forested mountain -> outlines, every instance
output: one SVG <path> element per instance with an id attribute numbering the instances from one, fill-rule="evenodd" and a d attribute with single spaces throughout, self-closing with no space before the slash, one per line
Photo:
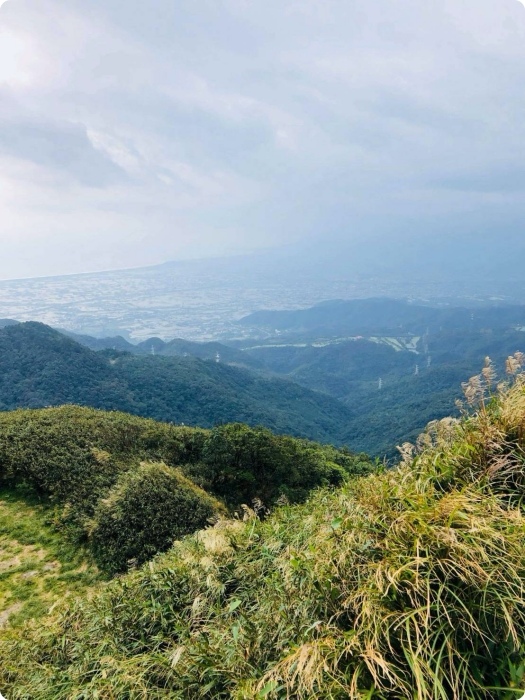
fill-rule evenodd
<path id="1" fill-rule="evenodd" d="M 11 319 L 0 319 L 0 328 L 3 328 L 7 326 L 13 325 L 17 325 L 18 323 L 18 321 Z"/>
<path id="2" fill-rule="evenodd" d="M 176 338 L 170 341 L 165 342 L 158 338 L 152 338 L 136 345 L 133 352 L 155 354 L 163 356 L 184 356 L 191 355 L 201 359 L 218 361 L 229 364 L 258 369 L 263 366 L 256 359 L 245 353 L 237 349 L 218 342 L 194 342 Z"/>
<path id="3" fill-rule="evenodd" d="M 379 298 L 345 301 L 328 301 L 306 309 L 284 311 L 258 311 L 243 318 L 240 322 L 243 326 L 264 331 L 271 337 L 275 337 L 277 332 L 281 335 L 306 339 L 341 337 L 359 335 L 399 336 L 406 334 L 423 335 L 427 332 L 437 332 L 443 330 L 476 331 L 488 328 L 497 329 L 506 329 L 514 326 L 525 327 L 525 306 L 515 305 L 473 306 L 469 308 L 454 306 L 437 307 L 411 303 L 399 300 Z"/>
<path id="4" fill-rule="evenodd" d="M 235 343 L 270 371 L 290 378 L 303 386 L 330 394 L 344 403 L 353 414 L 346 428 L 354 449 L 365 449 L 375 454 L 395 455 L 395 446 L 405 439 L 414 439 L 429 421 L 455 413 L 455 400 L 461 396 L 461 382 L 479 372 L 486 356 L 492 357 L 501 378 L 505 373 L 504 363 L 507 356 L 525 347 L 525 306 L 486 306 L 433 308 L 387 299 L 371 299 L 346 302 L 329 302 L 301 311 L 260 312 L 244 320 L 252 333 L 263 335 L 256 341 L 245 340 Z"/>
<path id="5" fill-rule="evenodd" d="M 296 343 L 276 342 L 237 349 L 216 343 L 194 343 L 178 340 L 167 342 L 153 338 L 139 345 L 132 345 L 123 338 L 96 339 L 82 336 L 83 345 L 43 325 L 30 323 L 9 326 L 0 331 L 0 408 L 34 407 L 72 403 L 128 412 L 152 418 L 206 427 L 232 421 L 264 425 L 276 431 L 349 446 L 353 450 L 396 458 L 396 445 L 416 437 L 428 422 L 455 413 L 455 400 L 461 397 L 461 383 L 479 371 L 487 354 L 493 359 L 497 370 L 503 377 L 505 357 L 524 347 L 525 333 L 511 328 L 447 329 L 409 338 L 405 345 L 386 337 Z M 110 348 L 92 352 L 86 346 Z"/>
<path id="6" fill-rule="evenodd" d="M 121 336 L 98 338 L 87 335 L 78 334 L 64 329 L 55 329 L 72 339 L 78 343 L 92 350 L 98 351 L 108 349 L 119 350 L 125 352 L 132 352 L 136 351 L 136 345 L 131 343 Z"/>
<path id="7" fill-rule="evenodd" d="M 102 339 L 68 334 L 68 338 L 42 325 L 11 323 L 0 332 L 0 368 L 0 408 L 78 403 L 101 408 L 122 410 L 152 418 L 208 427 L 222 422 L 237 421 L 265 425 L 276 431 L 349 446 L 355 450 L 396 458 L 396 445 L 416 437 L 428 422 L 455 413 L 455 400 L 461 397 L 461 383 L 480 370 L 486 355 L 491 357 L 503 377 L 505 357 L 525 347 L 525 307 L 515 306 L 431 308 L 395 300 L 375 299 L 327 303 L 304 311 L 264 312 L 265 316 L 281 324 L 284 330 L 259 340 L 199 343 L 175 339 L 168 342 L 156 337 L 135 345 L 120 336 Z M 350 337 L 337 335 L 343 329 L 359 334 Z"/>
<path id="8" fill-rule="evenodd" d="M 290 378 L 306 387 L 325 392 L 337 398 L 346 405 L 352 414 L 347 426 L 347 434 L 353 449 L 395 456 L 395 446 L 404 440 L 413 440 L 429 421 L 456 414 L 455 400 L 462 397 L 461 383 L 479 372 L 486 356 L 491 356 L 500 378 L 505 378 L 505 360 L 507 356 L 525 347 L 525 335 L 519 331 L 477 332 L 448 331 L 429 335 L 426 340 L 428 353 L 397 350 L 388 345 L 375 343 L 364 339 L 331 344 L 324 347 L 306 346 L 262 347 L 247 351 L 265 364 L 268 369 Z"/>
<path id="9" fill-rule="evenodd" d="M 261 363 L 249 355 L 233 347 L 217 342 L 194 342 L 178 338 L 169 341 L 165 341 L 157 337 L 153 337 L 139 343 L 131 343 L 121 336 L 102 338 L 96 338 L 89 336 L 77 334 L 61 330 L 61 332 L 83 345 L 97 351 L 108 349 L 118 350 L 140 355 L 180 356 L 185 357 L 189 355 L 207 360 L 219 361 L 224 363 L 257 369 L 262 367 Z"/>
<path id="10" fill-rule="evenodd" d="M 111 410 L 119 410 L 156 419 L 206 427 L 233 421 L 266 426 L 278 432 L 341 444 L 346 441 L 346 426 L 350 417 L 349 410 L 331 397 L 311 391 L 287 380 L 262 377 L 247 370 L 194 357 L 164 357 L 138 356 L 111 350 L 100 353 L 94 352 L 43 324 L 26 323 L 8 327 L 0 331 L 0 409 L 5 410 L 22 407 L 36 407 L 73 403 Z"/>

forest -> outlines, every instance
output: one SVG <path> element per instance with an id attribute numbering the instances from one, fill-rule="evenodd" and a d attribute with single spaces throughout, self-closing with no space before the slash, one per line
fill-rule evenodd
<path id="1" fill-rule="evenodd" d="M 505 375 L 505 358 L 524 347 L 525 311 L 523 306 L 427 307 L 394 300 L 374 299 L 328 303 L 298 312 L 264 312 L 277 326 L 284 317 L 283 330 L 257 339 L 258 327 L 249 324 L 251 338 L 200 343 L 179 339 L 165 341 L 156 337 L 134 344 L 121 337 L 96 338 L 57 331 L 38 323 L 10 324 L 0 331 L 0 410 L 74 403 L 194 426 L 209 427 L 232 421 L 264 426 L 276 432 L 334 444 L 395 462 L 401 442 L 415 439 L 429 421 L 458 414 L 455 403 L 461 396 L 461 382 L 479 370 L 486 356 L 490 356 L 500 377 Z M 358 334 L 351 337 L 337 335 L 344 330 Z"/>

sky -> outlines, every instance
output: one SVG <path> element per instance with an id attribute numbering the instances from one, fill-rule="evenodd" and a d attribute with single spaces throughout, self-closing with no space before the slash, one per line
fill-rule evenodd
<path id="1" fill-rule="evenodd" d="M 504 242 L 506 230 L 519 231 L 525 214 L 525 5 L 518 0 L 203 0 L 4 0 L 0 0 L 0 279 L 140 266 L 176 259 L 228 255 L 281 246 L 394 241 L 408 233 L 419 238 L 475 232 L 478 227 Z"/>

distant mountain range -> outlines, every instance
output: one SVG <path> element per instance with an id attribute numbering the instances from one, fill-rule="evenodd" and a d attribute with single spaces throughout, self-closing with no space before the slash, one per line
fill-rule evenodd
<path id="1" fill-rule="evenodd" d="M 153 337 L 138 343 L 131 343 L 121 336 L 101 338 L 77 334 L 63 330 L 59 331 L 81 344 L 95 351 L 110 349 L 123 351 L 138 355 L 155 355 L 169 357 L 177 356 L 182 357 L 192 356 L 207 360 L 212 360 L 232 365 L 257 369 L 261 369 L 263 365 L 248 354 L 219 342 L 199 342 L 189 341 L 178 338 L 169 341 L 165 341 L 157 337 Z"/>
<path id="2" fill-rule="evenodd" d="M 470 307 L 424 305 L 386 298 L 372 298 L 359 300 L 341 300 L 329 301 L 304 309 L 291 310 L 259 311 L 242 318 L 239 322 L 242 326 L 249 328 L 255 333 L 257 329 L 265 331 L 274 339 L 277 335 L 298 336 L 303 340 L 309 339 L 343 337 L 360 334 L 364 335 L 397 336 L 411 334 L 420 336 L 430 332 L 438 332 L 445 329 L 469 332 L 491 329 L 507 329 L 513 327 L 525 327 L 525 305 L 496 304 Z"/>

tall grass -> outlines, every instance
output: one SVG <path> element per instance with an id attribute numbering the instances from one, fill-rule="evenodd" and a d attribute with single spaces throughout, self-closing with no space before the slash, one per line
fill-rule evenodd
<path id="1" fill-rule="evenodd" d="M 432 424 L 413 449 L 403 447 L 405 458 L 398 469 L 355 480 L 337 490 L 320 490 L 301 506 L 283 506 L 262 523 L 248 510 L 243 521 L 220 521 L 216 526 L 178 542 L 170 552 L 108 586 L 96 599 L 58 612 L 44 627 L 29 626 L 21 633 L 11 632 L 1 640 L 0 690 L 11 700 L 155 699 L 328 699 L 429 700 L 518 698 L 523 693 L 525 621 L 525 519 L 522 512 L 525 456 L 525 385 L 520 377 L 495 396 L 478 395 L 479 409 L 460 420 Z"/>

